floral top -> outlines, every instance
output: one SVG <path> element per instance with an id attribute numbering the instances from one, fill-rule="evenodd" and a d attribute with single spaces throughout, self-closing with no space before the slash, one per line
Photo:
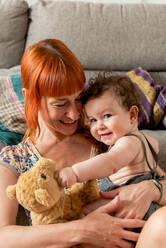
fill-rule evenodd
<path id="1" fill-rule="evenodd" d="M 0 152 L 0 164 L 1 164 L 9 168 L 18 176 L 19 176 L 23 173 L 28 170 L 32 167 L 34 166 L 41 156 L 40 154 L 35 147 L 30 139 L 28 138 L 23 145 L 23 142 L 22 142 L 16 145 L 9 146 L 5 146 Z M 97 153 L 97 149 L 96 147 L 92 145 L 90 157 L 94 157 Z"/>
<path id="2" fill-rule="evenodd" d="M 0 152 L 0 164 L 1 164 L 9 168 L 18 176 L 19 176 L 26 171 L 36 164 L 36 163 L 41 156 L 29 138 L 25 141 L 24 145 L 23 142 L 22 142 L 16 145 L 11 146 L 7 146 L 3 148 Z"/>

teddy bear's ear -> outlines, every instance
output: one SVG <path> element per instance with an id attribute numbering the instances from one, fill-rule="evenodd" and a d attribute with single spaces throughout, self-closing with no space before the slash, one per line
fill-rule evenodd
<path id="1" fill-rule="evenodd" d="M 40 189 L 42 188 L 35 190 L 34 194 L 35 192 L 35 195 L 36 201 L 42 205 L 50 208 L 51 207 L 55 204 L 57 200 L 59 200 L 60 195 L 59 198 L 57 195 L 57 199 L 54 199 L 49 193 L 46 189 Z"/>
<path id="2" fill-rule="evenodd" d="M 9 185 L 6 190 L 7 195 L 10 199 L 15 200 L 16 198 L 16 184 L 14 185 Z"/>

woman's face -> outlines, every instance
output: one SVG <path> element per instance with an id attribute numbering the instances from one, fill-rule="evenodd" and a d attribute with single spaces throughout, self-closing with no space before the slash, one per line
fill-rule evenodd
<path id="1" fill-rule="evenodd" d="M 75 133 L 78 127 L 78 123 L 80 116 L 80 112 L 82 111 L 82 107 L 79 96 L 81 92 L 81 91 L 78 92 L 72 95 L 60 97 L 42 97 L 41 102 L 40 113 L 45 125 L 53 132 L 55 133 L 59 133 L 65 135 L 71 135 Z"/>

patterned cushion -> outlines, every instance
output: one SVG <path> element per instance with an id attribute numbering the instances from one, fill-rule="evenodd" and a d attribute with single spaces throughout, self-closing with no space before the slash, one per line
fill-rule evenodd
<path id="1" fill-rule="evenodd" d="M 136 85 L 140 94 L 142 103 L 142 114 L 140 119 L 140 123 L 139 125 L 140 129 L 153 129 L 157 127 L 160 124 L 164 117 L 166 113 L 166 86 L 164 85 L 155 84 L 154 80 L 152 78 L 148 72 L 144 70 L 140 67 L 138 67 L 126 73 L 126 74 Z"/>
<path id="2" fill-rule="evenodd" d="M 6 144 L 11 145 L 21 141 L 22 137 L 25 132 L 26 128 L 26 125 L 24 115 L 24 98 L 21 90 L 22 86 L 21 82 L 21 78 L 20 74 L 16 74 L 14 75 L 0 77 L 0 107 L 1 105 L 0 112 L 0 137 L 1 145 Z"/>

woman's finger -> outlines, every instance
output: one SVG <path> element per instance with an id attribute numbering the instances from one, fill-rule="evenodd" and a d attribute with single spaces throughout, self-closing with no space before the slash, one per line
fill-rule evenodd
<path id="1" fill-rule="evenodd" d="M 114 199 L 107 204 L 102 206 L 96 210 L 96 211 L 110 214 L 116 211 L 120 203 L 120 199 L 119 196 L 116 196 Z"/>
<path id="2" fill-rule="evenodd" d="M 107 199 L 111 199 L 115 198 L 115 195 L 116 197 L 119 193 L 118 189 L 115 189 L 115 190 L 104 192 L 100 192 L 100 196 Z"/>

